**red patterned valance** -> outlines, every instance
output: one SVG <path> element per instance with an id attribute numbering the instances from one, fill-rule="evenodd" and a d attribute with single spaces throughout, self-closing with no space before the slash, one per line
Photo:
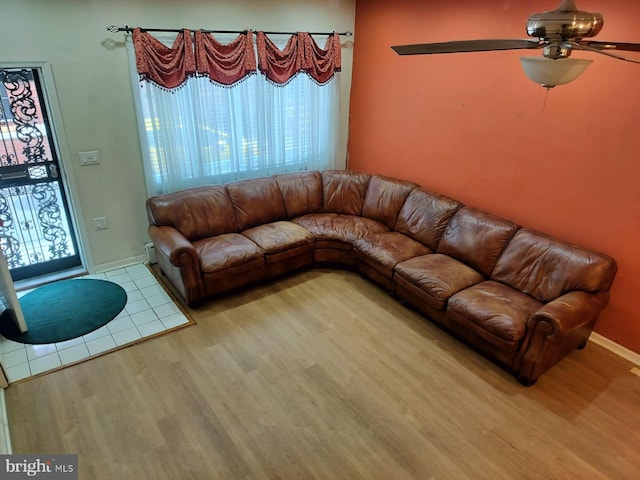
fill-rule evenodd
<path id="1" fill-rule="evenodd" d="M 285 84 L 298 73 L 302 70 L 304 63 L 304 36 L 301 32 L 291 36 L 284 49 L 280 50 L 261 30 L 257 35 L 258 63 L 260 71 L 270 80 L 277 84 Z"/>
<path id="2" fill-rule="evenodd" d="M 185 29 L 177 35 L 172 47 L 167 47 L 151 35 L 136 28 L 133 32 L 133 42 L 135 51 L 137 71 L 142 79 L 152 82 L 163 88 L 172 89 L 180 86 L 185 83 L 188 77 L 195 75 L 196 71 L 196 65 L 190 31 Z"/>
<path id="3" fill-rule="evenodd" d="M 256 39 L 258 62 L 257 67 L 253 43 L 254 33 L 250 31 L 241 34 L 233 41 L 227 44 L 220 43 L 211 34 L 196 30 L 193 41 L 190 31 L 186 29 L 178 33 L 172 46 L 168 47 L 151 35 L 135 27 L 133 34 L 137 70 L 142 80 L 152 82 L 165 89 L 173 89 L 182 86 L 190 76 L 201 75 L 206 76 L 212 81 L 226 86 L 235 84 L 258 69 L 272 82 L 279 85 L 284 85 L 300 72 L 305 72 L 319 84 L 327 83 L 341 68 L 341 53 L 340 36 L 336 33 L 331 34 L 326 41 L 325 48 L 320 48 L 309 33 L 299 32 L 291 36 L 282 50 L 268 38 L 264 32 L 257 32 Z"/>
<path id="4" fill-rule="evenodd" d="M 327 40 L 324 49 L 320 49 L 310 34 L 305 33 L 304 70 L 314 79 L 321 84 L 328 82 L 333 77 L 335 73 L 341 71 L 341 46 L 339 34 L 334 32 Z"/>
<path id="5" fill-rule="evenodd" d="M 195 51 L 198 74 L 208 76 L 210 80 L 223 85 L 232 85 L 249 75 L 254 73 L 257 69 L 253 43 L 253 33 L 249 31 L 240 35 L 233 41 L 227 44 L 219 43 L 211 34 L 195 31 Z"/>
<path id="6" fill-rule="evenodd" d="M 257 32 L 258 68 L 268 79 L 277 84 L 285 84 L 298 73 L 303 71 L 307 73 L 320 84 L 324 84 L 332 78 L 336 72 L 341 71 L 341 48 L 339 35 L 335 32 L 328 38 L 324 49 L 319 48 L 311 35 L 305 32 L 300 32 L 292 36 L 283 50 L 279 49 L 267 36 L 264 32 Z"/>

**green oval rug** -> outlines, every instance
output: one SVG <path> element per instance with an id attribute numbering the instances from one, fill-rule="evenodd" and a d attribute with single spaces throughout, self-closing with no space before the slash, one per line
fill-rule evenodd
<path id="1" fill-rule="evenodd" d="M 0 319 L 0 334 L 13 341 L 28 344 L 47 344 L 60 342 L 76 338 L 89 333 L 108 323 L 121 312 L 127 302 L 127 294 L 123 288 L 112 282 L 95 279 L 74 279 L 60 281 L 39 287 L 23 296 L 19 299 L 28 328 L 27 332 L 21 333 L 6 310 Z"/>

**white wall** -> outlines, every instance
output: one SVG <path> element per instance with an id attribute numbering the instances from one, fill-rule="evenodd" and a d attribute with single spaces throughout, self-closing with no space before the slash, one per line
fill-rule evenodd
<path id="1" fill-rule="evenodd" d="M 70 156 L 62 160 L 74 178 L 73 195 L 81 210 L 80 228 L 87 244 L 90 265 L 100 269 L 144 254 L 143 244 L 147 241 L 147 221 L 144 205 L 147 195 L 145 187 L 124 35 L 107 33 L 108 25 L 171 28 L 244 29 L 290 31 L 354 31 L 355 0 L 185 0 L 181 2 L 162 0 L 0 0 L 0 61 L 49 61 L 52 67 Z M 343 67 L 341 77 L 340 162 L 345 162 L 352 58 L 351 39 L 343 39 L 348 42 L 343 49 Z M 102 162 L 99 166 L 79 167 L 78 151 L 99 150 Z M 94 232 L 92 218 L 102 216 L 108 217 L 109 229 Z M 105 42 L 116 43 L 108 49 Z"/>

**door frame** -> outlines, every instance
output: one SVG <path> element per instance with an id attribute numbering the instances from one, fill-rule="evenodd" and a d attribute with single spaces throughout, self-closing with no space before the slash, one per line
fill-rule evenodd
<path id="1" fill-rule="evenodd" d="M 78 191 L 73 169 L 73 164 L 70 150 L 67 143 L 67 138 L 58 101 L 51 64 L 47 61 L 0 61 L 0 68 L 7 69 L 28 68 L 39 69 L 41 74 L 41 87 L 44 93 L 44 101 L 46 105 L 52 132 L 52 145 L 57 151 L 63 188 L 66 195 L 69 211 L 70 221 L 75 231 L 81 265 L 84 270 L 92 272 L 94 267 L 91 258 L 90 249 L 84 222 L 80 221 L 84 218 L 78 196 Z"/>

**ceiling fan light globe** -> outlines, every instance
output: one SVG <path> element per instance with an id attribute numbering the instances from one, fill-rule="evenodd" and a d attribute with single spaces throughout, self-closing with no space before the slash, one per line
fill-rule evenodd
<path id="1" fill-rule="evenodd" d="M 556 60 L 544 57 L 520 57 L 521 63 L 527 77 L 534 82 L 542 85 L 548 88 L 569 83 L 578 78 L 593 61 L 592 60 L 568 58 Z"/>

